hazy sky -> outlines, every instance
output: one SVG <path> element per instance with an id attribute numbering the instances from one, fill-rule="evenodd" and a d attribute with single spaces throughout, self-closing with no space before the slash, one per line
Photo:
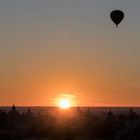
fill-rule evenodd
<path id="1" fill-rule="evenodd" d="M 78 104 L 82 106 L 88 105 L 99 106 L 140 106 L 140 7 L 140 0 L 56 0 L 1 0 L 0 3 L 0 105 L 10 105 L 14 103 L 17 105 L 54 105 L 56 100 L 62 96 L 67 96 L 73 100 L 73 104 Z M 125 14 L 125 18 L 117 29 L 109 17 L 111 11 L 115 9 L 119 9 L 123 10 Z"/>

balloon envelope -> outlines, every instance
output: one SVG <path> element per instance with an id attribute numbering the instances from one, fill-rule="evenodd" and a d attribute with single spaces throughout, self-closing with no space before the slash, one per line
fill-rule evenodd
<path id="1" fill-rule="evenodd" d="M 124 17 L 124 13 L 120 10 L 115 10 L 111 12 L 110 16 L 112 20 L 116 25 L 116 28 L 118 26 L 123 19 Z"/>

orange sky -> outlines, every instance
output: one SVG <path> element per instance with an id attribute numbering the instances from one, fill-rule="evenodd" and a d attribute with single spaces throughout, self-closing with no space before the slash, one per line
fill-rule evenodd
<path id="1" fill-rule="evenodd" d="M 0 59 L 0 105 L 12 105 L 14 102 L 16 105 L 29 106 L 41 106 L 56 105 L 56 101 L 61 97 L 66 96 L 72 99 L 73 105 L 88 106 L 140 106 L 140 73 L 139 75 L 140 69 L 140 42 L 139 38 L 140 34 L 139 26 L 140 24 L 139 15 L 140 11 L 139 6 L 140 2 L 137 1 L 133 2 L 115 1 L 109 0 L 79 1 L 79 3 L 73 1 L 67 2 L 62 2 L 61 0 L 43 1 L 39 1 L 39 2 L 31 0 L 30 2 L 26 1 L 19 2 L 15 1 L 9 2 L 2 2 L 0 5 Z M 110 11 L 119 7 L 124 10 L 126 16 L 123 22 L 118 26 L 120 27 L 116 29 L 109 17 Z"/>

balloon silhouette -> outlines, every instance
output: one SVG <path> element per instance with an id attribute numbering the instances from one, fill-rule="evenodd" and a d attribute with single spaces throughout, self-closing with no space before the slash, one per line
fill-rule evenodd
<path id="1" fill-rule="evenodd" d="M 124 13 L 120 10 L 115 10 L 111 12 L 110 16 L 112 20 L 116 25 L 117 28 L 119 24 L 120 24 L 124 17 Z"/>

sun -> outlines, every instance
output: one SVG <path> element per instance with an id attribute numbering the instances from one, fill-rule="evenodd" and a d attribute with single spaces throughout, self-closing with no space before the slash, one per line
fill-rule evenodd
<path id="1" fill-rule="evenodd" d="M 70 101 L 66 99 L 62 99 L 61 101 L 60 99 L 59 106 L 59 107 L 63 109 L 67 109 L 70 108 L 71 104 L 70 106 Z"/>

